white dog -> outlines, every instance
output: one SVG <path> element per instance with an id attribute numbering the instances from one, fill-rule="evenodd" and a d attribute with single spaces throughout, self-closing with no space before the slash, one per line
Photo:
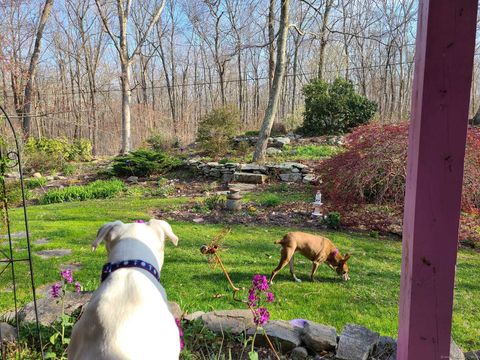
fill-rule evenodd
<path id="1" fill-rule="evenodd" d="M 169 310 L 166 293 L 159 280 L 160 273 L 164 259 L 165 235 L 172 240 L 173 244 L 177 245 L 178 239 L 167 222 L 153 219 L 146 223 L 125 224 L 120 221 L 105 224 L 99 231 L 92 246 L 94 250 L 104 239 L 108 253 L 108 263 L 103 267 L 102 282 L 94 293 L 83 314 L 74 327 L 68 349 L 68 360 L 130 360 L 179 359 L 180 345 L 179 331 L 174 318 Z"/>

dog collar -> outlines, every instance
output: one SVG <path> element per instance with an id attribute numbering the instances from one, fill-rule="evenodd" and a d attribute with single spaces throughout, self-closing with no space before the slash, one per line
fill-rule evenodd
<path id="1" fill-rule="evenodd" d="M 114 263 L 107 263 L 102 267 L 101 282 L 102 282 L 113 272 L 119 269 L 124 268 L 131 268 L 133 267 L 140 268 L 147 271 L 155 277 L 158 282 L 160 282 L 160 277 L 159 273 L 156 268 L 152 265 L 142 260 L 127 260 Z"/>

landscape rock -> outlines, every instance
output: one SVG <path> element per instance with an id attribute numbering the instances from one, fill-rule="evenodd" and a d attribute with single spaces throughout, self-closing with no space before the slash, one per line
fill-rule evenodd
<path id="1" fill-rule="evenodd" d="M 290 144 L 291 143 L 291 139 L 288 137 L 274 137 L 276 138 L 272 138 L 271 142 L 272 146 L 280 148 L 282 148 L 286 145 Z"/>
<path id="2" fill-rule="evenodd" d="M 293 360 L 304 360 L 308 358 L 308 350 L 303 347 L 297 347 L 293 349 L 290 355 L 290 359 Z"/>
<path id="3" fill-rule="evenodd" d="M 61 303 L 54 300 L 49 296 L 37 300 L 37 306 L 40 324 L 47 326 L 52 325 L 59 317 L 61 315 L 62 307 Z M 79 294 L 71 292 L 68 292 L 64 299 L 64 308 L 65 314 L 70 315 L 83 306 L 91 299 L 92 292 L 83 292 Z M 30 302 L 19 310 L 18 314 L 20 322 L 29 323 L 35 323 L 35 318 L 34 303 Z M 1 316 L 4 321 L 12 321 L 15 317 L 15 313 L 12 311 Z"/>
<path id="4" fill-rule="evenodd" d="M 136 176 L 131 176 L 127 178 L 127 181 L 131 183 L 135 183 L 134 184 L 138 183 L 139 178 Z"/>
<path id="5" fill-rule="evenodd" d="M 189 322 L 192 322 L 199 318 L 200 318 L 206 313 L 202 311 L 195 311 L 197 312 L 192 312 L 194 313 L 184 315 L 183 319 L 184 319 Z"/>
<path id="6" fill-rule="evenodd" d="M 316 180 L 316 176 L 312 174 L 307 174 L 303 177 L 302 181 L 303 183 L 308 184 L 314 182 Z"/>
<path id="7" fill-rule="evenodd" d="M 240 170 L 243 172 L 252 172 L 257 171 L 262 173 L 266 173 L 267 171 L 267 167 L 262 165 L 254 164 L 241 164 L 240 166 Z"/>
<path id="8" fill-rule="evenodd" d="M 73 252 L 72 251 L 71 249 L 53 249 L 49 250 L 46 250 L 38 251 L 36 254 L 40 256 L 43 259 L 48 259 L 54 257 L 60 257 L 64 256 L 69 255 Z"/>
<path id="9" fill-rule="evenodd" d="M 457 345 L 452 338 L 451 341 L 450 348 L 450 352 L 449 356 L 450 360 L 465 360 L 465 357 L 462 351 Z"/>
<path id="10" fill-rule="evenodd" d="M 183 312 L 180 307 L 176 302 L 169 301 L 168 303 L 170 312 L 171 312 L 175 319 L 181 319 L 183 315 Z"/>
<path id="11" fill-rule="evenodd" d="M 280 174 L 280 179 L 285 182 L 297 182 L 302 181 L 302 175 L 299 173 L 287 173 L 283 174 Z"/>
<path id="12" fill-rule="evenodd" d="M 376 360 L 396 360 L 397 345 L 396 340 L 390 337 L 380 336 L 376 347 L 373 352 L 372 358 Z"/>
<path id="13" fill-rule="evenodd" d="M 6 341 L 11 342 L 15 341 L 17 338 L 17 333 L 16 328 L 6 323 L 2 322 L 0 324 L 0 344 Z"/>
<path id="14" fill-rule="evenodd" d="M 252 191 L 256 189 L 258 187 L 254 184 L 240 183 L 235 183 L 233 184 L 229 184 L 228 187 L 230 190 L 234 190 L 239 192 L 242 194 L 244 194 Z"/>
<path id="15" fill-rule="evenodd" d="M 258 174 L 243 172 L 235 172 L 234 175 L 234 181 L 253 184 L 263 184 L 267 180 L 267 176 L 263 174 Z"/>
<path id="16" fill-rule="evenodd" d="M 323 351 L 331 351 L 335 349 L 337 344 L 337 336 L 336 329 L 333 327 L 323 325 L 311 322 L 306 322 L 302 332 L 302 339 L 309 349 L 317 353 L 321 353 Z"/>
<path id="17" fill-rule="evenodd" d="M 378 342 L 379 334 L 359 325 L 351 324 L 347 324 L 343 330 L 338 343 L 336 358 L 340 360 L 367 360 L 369 356 Z"/>
<path id="18" fill-rule="evenodd" d="M 237 335 L 246 332 L 250 329 L 254 329 L 255 325 L 253 322 L 253 313 L 249 310 L 221 310 L 207 313 L 202 315 L 201 318 L 205 325 L 208 329 L 217 333 L 221 333 L 227 331 L 235 335 Z"/>
<path id="19" fill-rule="evenodd" d="M 39 179 L 43 177 L 42 176 L 41 173 L 37 172 L 35 172 L 32 176 L 35 178 Z"/>
<path id="20" fill-rule="evenodd" d="M 282 150 L 277 148 L 272 147 L 268 147 L 266 150 L 266 154 L 271 156 L 273 155 L 277 155 L 282 153 Z"/>
<path id="21" fill-rule="evenodd" d="M 10 236 L 13 239 L 21 239 L 26 238 L 26 233 L 24 232 L 19 232 L 15 233 L 11 233 Z M 8 239 L 8 235 L 2 235 L 1 234 L 0 239 Z"/>
<path id="22" fill-rule="evenodd" d="M 301 335 L 301 329 L 290 324 L 290 322 L 281 320 L 271 320 L 266 324 L 262 326 L 265 331 L 272 342 L 279 344 L 279 349 L 281 353 L 286 353 L 291 351 L 302 344 Z M 267 342 L 263 333 L 258 332 L 256 338 L 256 345 L 261 346 L 266 346 Z M 255 332 L 255 328 L 252 328 L 247 331 L 247 335 L 253 335 Z"/>
<path id="23" fill-rule="evenodd" d="M 54 177 L 50 175 L 51 176 L 47 176 L 46 179 L 48 181 L 53 181 L 54 179 Z"/>

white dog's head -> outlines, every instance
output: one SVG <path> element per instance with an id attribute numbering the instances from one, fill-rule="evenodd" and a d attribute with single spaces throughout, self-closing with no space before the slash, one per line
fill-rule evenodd
<path id="1" fill-rule="evenodd" d="M 107 251 L 109 254 L 115 246 L 122 239 L 134 239 L 143 243 L 152 249 L 162 252 L 164 248 L 165 236 L 169 238 L 176 247 L 178 243 L 178 238 L 173 232 L 172 228 L 166 221 L 154 219 L 144 223 L 135 223 L 125 224 L 120 221 L 111 222 L 104 225 L 99 229 L 95 240 L 92 244 L 92 250 L 95 250 L 100 243 L 104 240 Z"/>

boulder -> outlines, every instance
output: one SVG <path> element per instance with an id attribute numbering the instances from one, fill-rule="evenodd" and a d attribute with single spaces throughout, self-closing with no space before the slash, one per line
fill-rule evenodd
<path id="1" fill-rule="evenodd" d="M 351 324 L 347 324 L 343 330 L 339 340 L 336 356 L 337 360 L 367 360 L 369 356 L 378 342 L 379 334 L 359 325 Z"/>
<path id="2" fill-rule="evenodd" d="M 331 351 L 335 349 L 337 344 L 337 336 L 336 329 L 333 327 L 323 325 L 311 322 L 306 322 L 302 332 L 302 336 L 301 337 L 303 341 L 309 349 L 317 353 L 320 353 L 324 351 Z"/>
<path id="3" fill-rule="evenodd" d="M 285 174 L 280 174 L 280 179 L 285 182 L 297 182 L 302 181 L 302 175 L 299 173 L 283 173 Z"/>
<path id="4" fill-rule="evenodd" d="M 42 176 L 41 173 L 37 172 L 35 172 L 32 176 L 35 178 L 39 179 L 43 177 Z"/>
<path id="5" fill-rule="evenodd" d="M 273 320 L 262 326 L 272 343 L 279 345 L 279 351 L 282 353 L 286 353 L 301 345 L 301 329 L 290 324 L 290 322 L 281 320 Z M 256 337 L 256 346 L 267 346 L 268 344 L 262 331 L 258 331 Z M 253 335 L 257 329 L 252 328 L 247 331 L 247 335 Z"/>
<path id="6" fill-rule="evenodd" d="M 377 360 L 396 360 L 396 356 L 397 346 L 396 340 L 390 337 L 380 336 L 376 347 L 373 352 L 373 358 Z"/>
<path id="7" fill-rule="evenodd" d="M 233 177 L 234 181 L 245 183 L 254 184 L 263 184 L 267 180 L 267 176 L 263 174 L 256 174 L 245 172 L 235 172 Z"/>
<path id="8" fill-rule="evenodd" d="M 287 145 L 291 143 L 291 139 L 287 137 L 274 137 L 271 142 L 274 147 L 282 148 L 286 145 Z"/>
<path id="9" fill-rule="evenodd" d="M 226 331 L 236 335 L 246 332 L 250 329 L 255 329 L 255 325 L 253 322 L 253 313 L 249 310 L 223 310 L 219 311 L 214 311 L 202 315 L 201 319 L 206 327 L 210 330 L 220 334 Z"/>
<path id="10" fill-rule="evenodd" d="M 171 312 L 175 319 L 181 319 L 183 315 L 183 312 L 180 307 L 176 302 L 169 301 L 168 303 L 170 312 Z"/>
<path id="11" fill-rule="evenodd" d="M 316 176 L 312 174 L 307 174 L 303 177 L 302 181 L 303 183 L 308 184 L 314 182 L 316 180 Z"/>
<path id="12" fill-rule="evenodd" d="M 15 341 L 17 338 L 17 333 L 16 328 L 12 326 L 7 323 L 1 322 L 0 325 L 0 344 L 6 341 L 11 342 Z"/>
<path id="13" fill-rule="evenodd" d="M 243 172 L 254 172 L 254 171 L 262 173 L 266 173 L 267 171 L 267 167 L 262 165 L 254 164 L 241 164 L 240 166 L 240 170 Z"/>
<path id="14" fill-rule="evenodd" d="M 290 355 L 290 359 L 293 360 L 304 360 L 308 358 L 308 350 L 303 347 L 297 347 L 293 349 Z"/>
<path id="15" fill-rule="evenodd" d="M 197 311 L 190 314 L 185 314 L 183 317 L 183 319 L 189 322 L 192 322 L 196 320 L 197 319 L 201 318 L 205 313 L 202 311 Z"/>
<path id="16" fill-rule="evenodd" d="M 139 178 L 136 176 L 131 176 L 127 178 L 127 181 L 131 183 L 135 183 L 134 184 L 138 183 Z"/>
<path id="17" fill-rule="evenodd" d="M 272 147 L 268 147 L 266 150 L 266 154 L 270 156 L 274 155 L 278 155 L 282 153 L 282 150 L 277 148 Z"/>

